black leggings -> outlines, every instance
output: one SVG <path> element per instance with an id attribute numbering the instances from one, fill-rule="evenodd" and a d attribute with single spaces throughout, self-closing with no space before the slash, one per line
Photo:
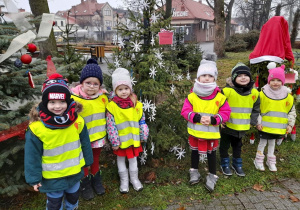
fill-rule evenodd
<path id="1" fill-rule="evenodd" d="M 216 174 L 216 151 L 212 151 L 211 153 L 207 153 L 207 155 L 209 171 L 212 174 Z M 192 150 L 191 159 L 191 168 L 198 169 L 199 167 L 198 168 L 199 162 L 199 157 L 198 150 Z"/>

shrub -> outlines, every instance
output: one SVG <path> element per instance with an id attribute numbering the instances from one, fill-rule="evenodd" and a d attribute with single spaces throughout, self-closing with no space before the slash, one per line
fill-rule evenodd
<path id="1" fill-rule="evenodd" d="M 241 52 L 254 49 L 255 46 L 259 38 L 259 31 L 255 30 L 254 30 L 244 34 L 236 34 L 232 35 L 229 39 L 225 44 L 225 50 L 228 52 Z"/>

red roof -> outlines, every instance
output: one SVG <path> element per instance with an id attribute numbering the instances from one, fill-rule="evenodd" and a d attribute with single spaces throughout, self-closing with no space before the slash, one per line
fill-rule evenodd
<path id="1" fill-rule="evenodd" d="M 172 18 L 173 20 L 186 19 L 199 19 L 213 21 L 214 17 L 214 13 L 213 9 L 206 5 L 199 2 L 198 2 L 191 0 L 173 0 L 172 3 L 172 8 L 175 8 L 175 12 L 186 11 L 187 11 L 187 16 L 173 16 Z"/>

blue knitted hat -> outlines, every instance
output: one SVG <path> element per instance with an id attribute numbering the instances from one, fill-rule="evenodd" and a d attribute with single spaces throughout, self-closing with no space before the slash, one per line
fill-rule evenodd
<path id="1" fill-rule="evenodd" d="M 94 77 L 98 78 L 102 86 L 103 82 L 103 78 L 102 71 L 96 60 L 91 58 L 87 62 L 87 64 L 82 70 L 80 78 L 80 83 L 82 83 L 85 79 L 90 77 Z"/>

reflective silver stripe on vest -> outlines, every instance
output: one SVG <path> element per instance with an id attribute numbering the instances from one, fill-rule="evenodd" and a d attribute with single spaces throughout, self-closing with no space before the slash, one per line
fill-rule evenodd
<path id="1" fill-rule="evenodd" d="M 106 127 L 106 125 L 99 125 L 101 126 L 96 126 L 89 129 L 88 130 L 89 135 L 93 135 L 92 134 L 100 132 L 105 131 Z"/>
<path id="2" fill-rule="evenodd" d="M 134 121 L 127 121 L 120 124 L 117 124 L 116 126 L 118 130 L 121 130 L 126 128 L 129 127 L 139 128 L 139 123 Z"/>
<path id="3" fill-rule="evenodd" d="M 121 142 L 125 142 L 131 139 L 136 140 L 140 140 L 140 136 L 139 135 L 135 135 L 131 133 L 128 134 L 123 136 L 120 136 L 120 140 Z"/>
<path id="4" fill-rule="evenodd" d="M 53 149 L 47 149 L 49 150 L 44 149 L 43 156 L 55 156 L 60 155 L 68 151 L 76 149 L 80 147 L 80 140 L 76 140 L 78 141 L 71 142 L 66 144 L 59 147 L 57 147 Z"/>
<path id="5" fill-rule="evenodd" d="M 76 157 L 71 159 L 69 159 L 59 163 L 43 163 L 42 165 L 43 171 L 55 171 L 62 170 L 66 168 L 72 167 L 80 164 L 80 160 L 83 159 L 83 155 L 82 150 L 79 156 L 80 157 Z"/>
<path id="6" fill-rule="evenodd" d="M 214 116 L 214 114 L 204 113 L 198 112 L 198 114 L 200 114 L 202 116 Z"/>
<path id="7" fill-rule="evenodd" d="M 277 117 L 284 118 L 288 118 L 288 115 L 286 113 L 282 112 L 270 111 L 271 112 L 263 113 L 262 112 L 262 116 Z"/>
<path id="8" fill-rule="evenodd" d="M 237 125 L 245 125 L 250 124 L 250 119 L 237 119 L 231 118 L 230 117 L 229 122 Z"/>
<path id="9" fill-rule="evenodd" d="M 188 127 L 191 129 L 198 131 L 208 132 L 212 132 L 214 133 L 219 132 L 219 126 L 208 126 L 197 124 L 193 124 L 195 123 L 188 122 Z"/>
<path id="10" fill-rule="evenodd" d="M 231 108 L 231 112 L 234 113 L 243 113 L 250 114 L 252 112 L 252 108 L 238 107 L 229 107 Z"/>
<path id="11" fill-rule="evenodd" d="M 287 122 L 286 124 L 278 123 L 270 122 L 262 121 L 262 126 L 265 127 L 273 128 L 282 129 L 286 129 L 287 125 Z"/>
<path id="12" fill-rule="evenodd" d="M 88 123 L 94 120 L 104 119 L 105 117 L 105 113 L 104 112 L 102 113 L 98 113 L 94 114 L 84 117 L 85 124 L 86 123 Z"/>

